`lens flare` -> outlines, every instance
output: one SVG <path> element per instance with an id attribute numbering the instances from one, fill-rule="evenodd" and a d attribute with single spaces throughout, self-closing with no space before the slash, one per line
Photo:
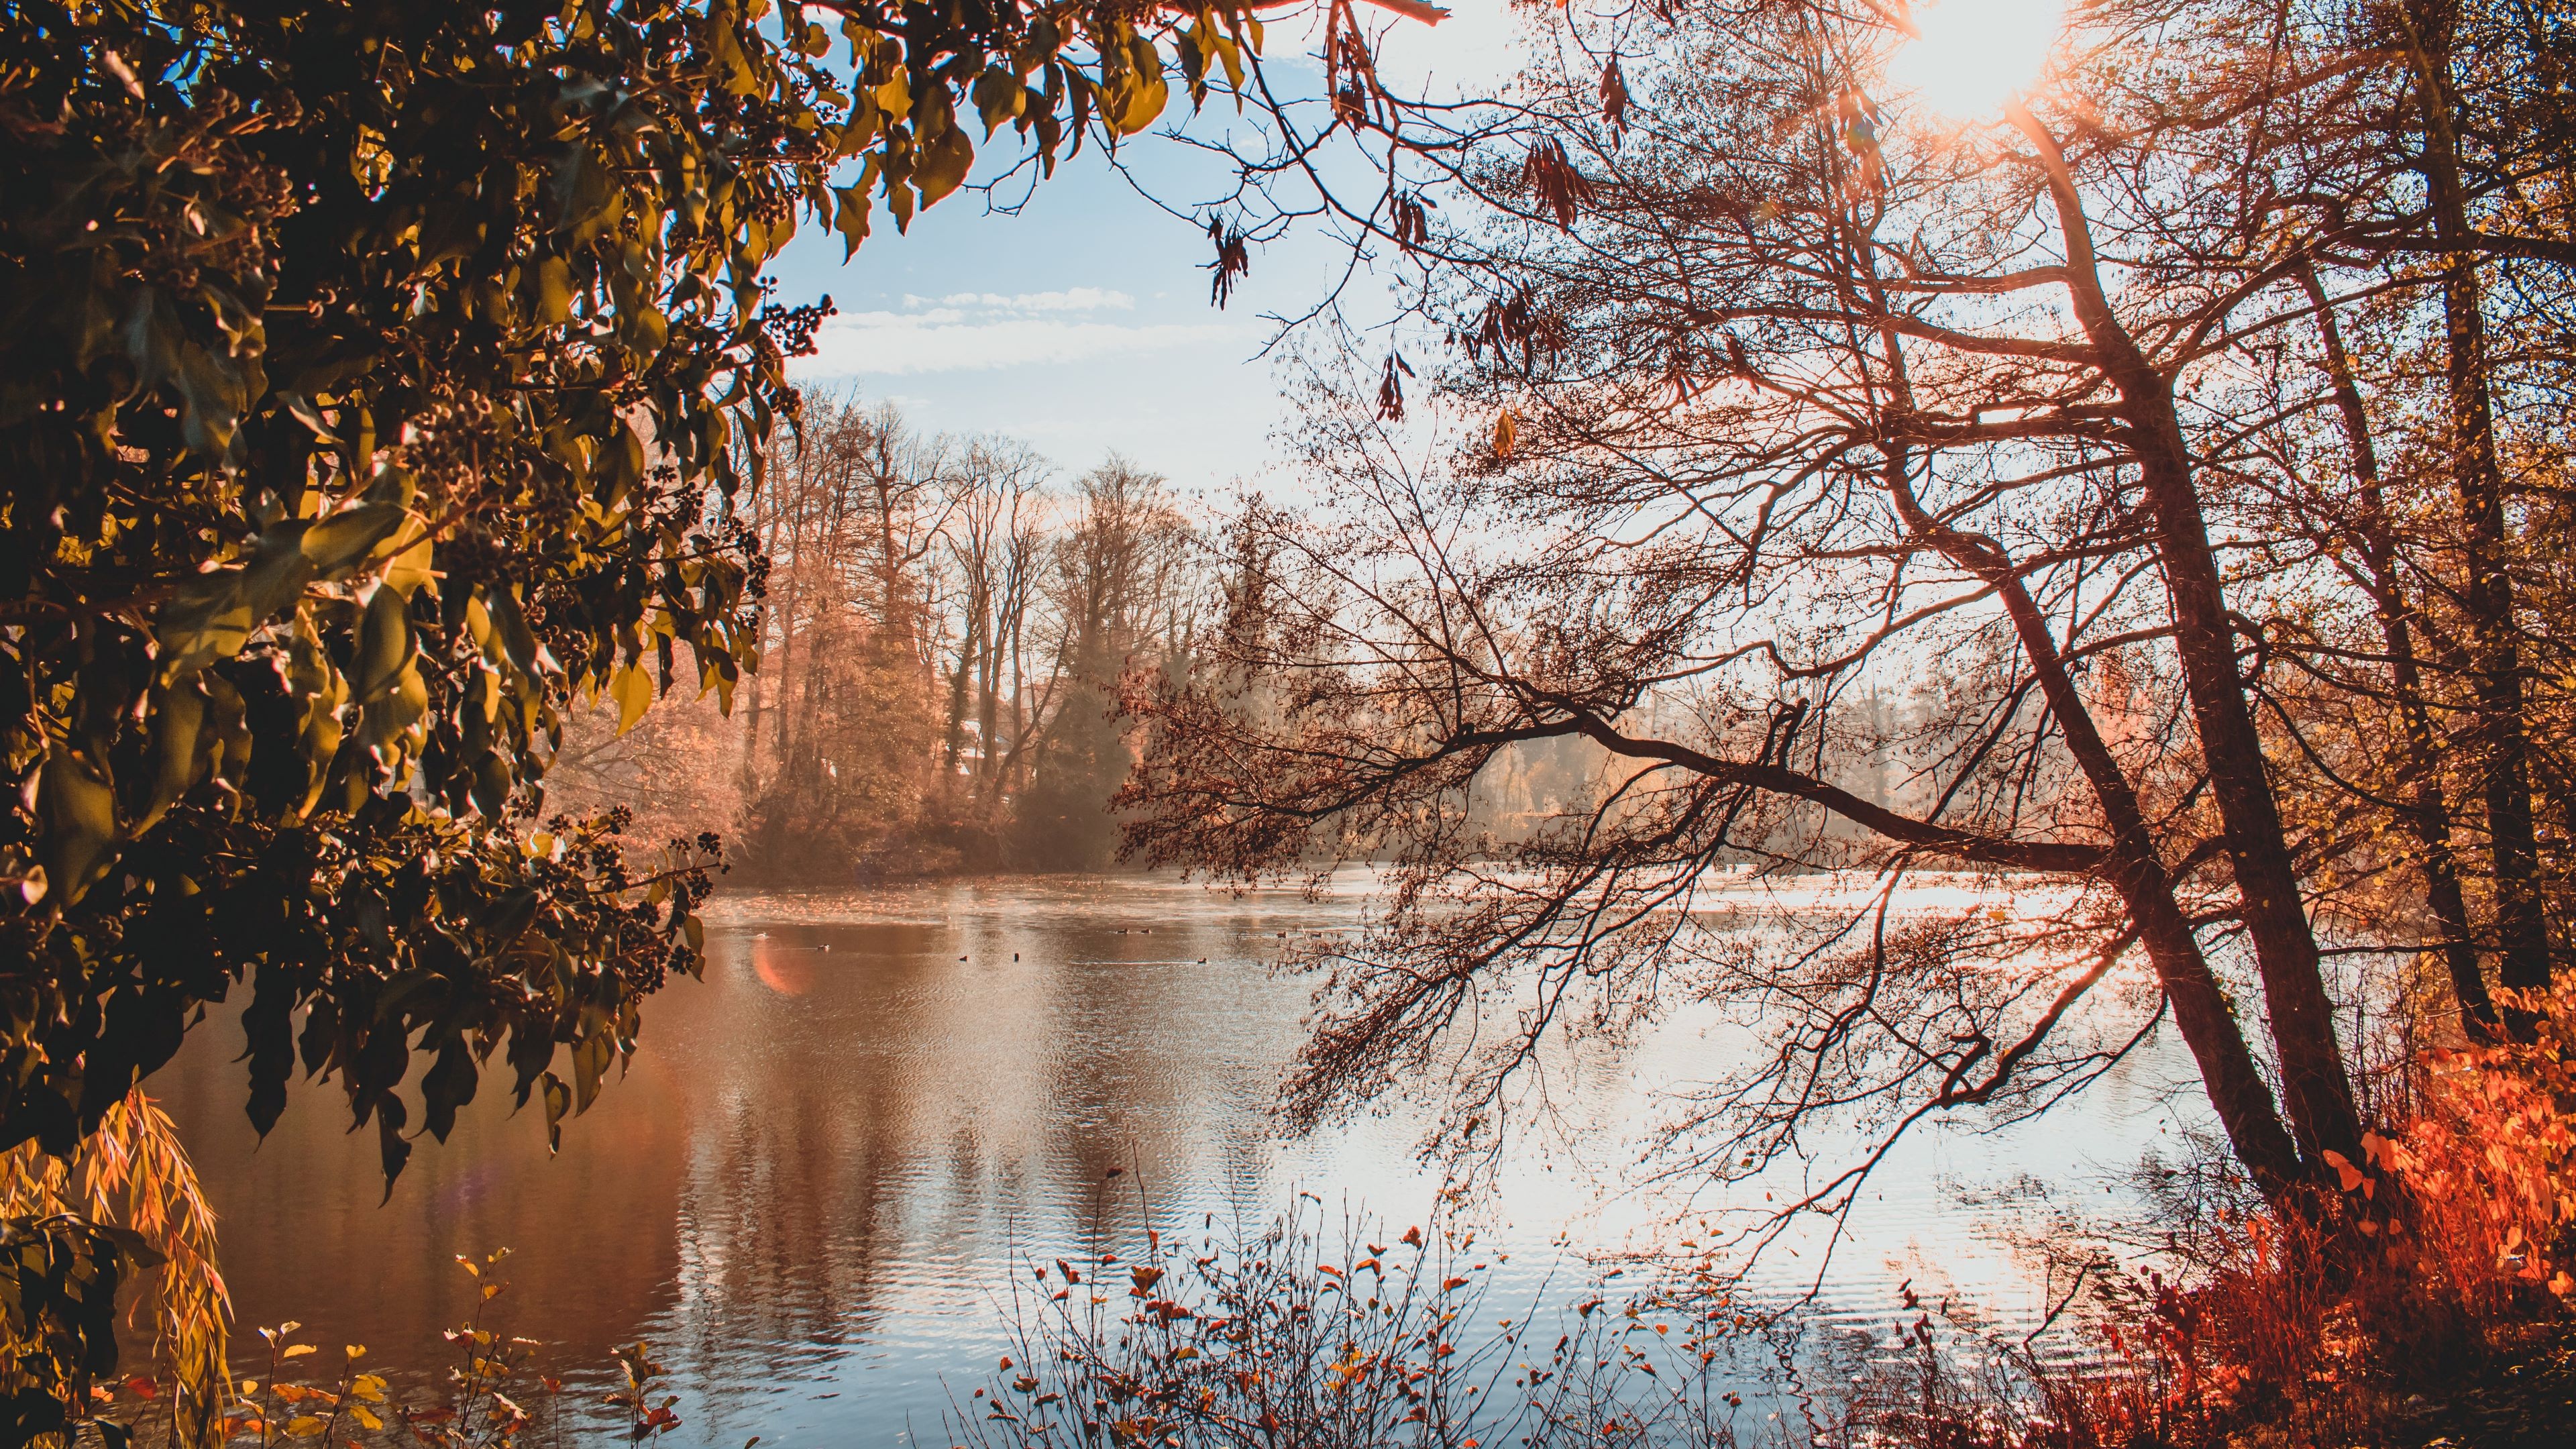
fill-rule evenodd
<path id="1" fill-rule="evenodd" d="M 758 980 L 771 991 L 781 996 L 800 997 L 812 990 L 820 963 L 816 954 L 810 950 L 774 947 L 764 942 L 755 945 L 752 957 L 753 971 Z"/>
<path id="2" fill-rule="evenodd" d="M 1888 75 L 1891 82 L 1944 114 L 1963 119 L 1987 115 L 2039 84 L 2065 23 L 2065 0 L 1939 0 L 1914 10 L 1913 18 L 1920 37 L 1902 45 L 1890 62 Z"/>

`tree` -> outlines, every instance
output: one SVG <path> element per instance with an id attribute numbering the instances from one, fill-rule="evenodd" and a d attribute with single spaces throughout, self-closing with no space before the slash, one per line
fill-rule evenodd
<path id="1" fill-rule="evenodd" d="M 497 1052 L 522 1102 L 541 1088 L 549 1127 L 588 1104 L 669 970 L 693 970 L 712 840 L 651 863 L 628 858 L 610 819 L 543 824 L 542 774 L 571 699 L 603 691 L 632 717 L 682 683 L 728 695 L 749 663 L 760 566 L 738 514 L 757 477 L 731 445 L 796 417 L 784 370 L 826 309 L 774 304 L 761 270 L 802 223 L 827 222 L 855 249 L 880 198 L 899 224 L 959 186 L 974 156 L 967 115 L 1012 128 L 1044 167 L 1090 132 L 1137 133 L 1164 109 L 1166 56 L 1194 99 L 1242 64 L 1251 11 L 1234 3 L 1177 15 L 1104 3 L 934 11 L 902 6 L 586 0 L 565 6 L 39 4 L 0 29 L 0 462 L 10 478 L 0 548 L 0 752 L 15 788 L 0 827 L 0 1001 L 0 1148 L 32 1138 L 63 1154 L 173 1051 L 202 1009 L 247 984 L 251 1116 L 266 1128 L 295 1065 L 338 1075 L 359 1123 L 377 1126 L 389 1180 L 410 1149 L 401 1085 L 419 1055 L 425 1128 L 442 1138 Z"/>
<path id="2" fill-rule="evenodd" d="M 1114 456 L 1078 480 L 1077 514 L 1055 545 L 1051 590 L 1062 701 L 1053 709 L 1035 746 L 1034 777 L 1021 806 L 1025 858 L 1042 869 L 1097 869 L 1109 864 L 1117 851 L 1117 827 L 1108 808 L 1133 765 L 1128 728 L 1115 709 L 1122 684 L 1131 674 L 1185 674 L 1184 645 L 1175 635 L 1189 613 L 1181 579 L 1187 563 L 1188 526 L 1174 508 L 1163 481 Z"/>
<path id="3" fill-rule="evenodd" d="M 1698 1097 L 1675 1136 L 1721 1182 L 1763 1170 L 1820 1115 L 1861 1121 L 1880 1146 L 1798 1205 L 1845 1202 L 1872 1160 L 1913 1123 L 1950 1111 L 2041 1111 L 2117 1061 L 2170 1012 L 2239 1160 L 2273 1200 L 2291 1205 L 2334 1157 L 2359 1162 L 2362 1127 L 2311 905 L 2360 851 L 2351 835 L 2306 830 L 2312 793 L 2353 801 L 2270 668 L 2289 619 L 2347 593 L 2331 554 L 2278 548 L 2279 428 L 2333 407 L 2327 371 L 2262 369 L 2327 315 L 2298 279 L 2318 267 L 2346 277 L 2405 247 L 2549 252 L 2528 224 L 2428 240 L 2406 208 L 2418 67 L 2376 40 L 2383 17 L 2280 6 L 2092 7 L 2045 88 L 1981 116 L 1945 118 L 1886 79 L 1906 26 L 1877 10 L 1798 4 L 1619 13 L 1573 29 L 1506 103 L 1409 109 L 1376 93 L 1327 124 L 1414 130 L 1392 149 L 1383 200 L 1340 212 L 1417 266 L 1418 317 L 1456 349 L 1436 378 L 1435 418 L 1477 420 L 1428 455 L 1404 430 L 1400 372 L 1337 384 L 1309 457 L 1337 504 L 1324 522 L 1261 525 L 1272 569 L 1260 628 L 1223 632 L 1215 669 L 1129 699 L 1153 740 L 1127 796 L 1130 850 L 1241 879 L 1391 855 L 1392 906 L 1367 942 L 1317 954 L 1323 1012 L 1290 1091 L 1307 1119 L 1420 1077 L 1448 1084 L 1452 1149 L 1508 1114 L 1507 1085 L 1541 1071 L 1553 1032 L 1624 1032 L 1680 994 L 1713 996 L 1767 1047 Z M 1473 791 L 1537 742 L 1587 739 L 1609 757 L 1596 799 L 1521 842 L 1476 828 Z M 1788 917 L 1772 950 L 1719 923 L 1738 864 L 1872 873 L 1869 904 L 1824 926 Z M 2012 923 L 1903 905 L 1902 878 L 1937 865 L 2054 905 Z M 2512 787 L 2489 792 L 2500 910 L 2517 899 Z M 1926 680 L 1934 708 L 1903 725 L 1859 704 L 1902 679 Z M 1895 760 L 1905 808 L 1863 782 Z M 2135 952 L 2153 987 L 2105 987 Z M 2493 210 L 2515 191 L 2510 168 L 2481 182 Z M 2473 674 L 2520 677 L 2496 650 Z M 2489 517 L 2469 543 L 2506 551 Z M 2487 688 L 2487 719 L 2521 708 Z"/>
<path id="4" fill-rule="evenodd" d="M 969 444 L 963 457 L 956 503 L 947 535 L 948 594 L 956 620 L 957 637 L 949 670 L 949 692 L 941 779 L 954 830 L 991 838 L 998 828 L 1008 784 L 1006 766 L 1015 756 L 1022 727 L 1017 717 L 1022 681 L 1007 681 L 1015 716 L 1007 736 L 1003 730 L 1004 660 L 1018 664 L 1037 567 L 1042 486 L 1047 465 L 1028 449 L 1008 441 L 987 439 Z M 971 722 L 974 745 L 971 759 L 964 754 Z"/>
<path id="5" fill-rule="evenodd" d="M 1110 863 L 1115 832 L 1106 807 L 1132 759 L 1126 729 L 1110 715 L 1117 679 L 1126 669 L 1187 669 L 1199 602 L 1194 533 L 1159 480 L 1114 458 L 1064 489 L 1049 486 L 1051 464 L 1005 438 L 959 439 L 918 431 L 895 408 L 848 399 L 808 401 L 801 429 L 763 442 L 765 485 L 744 513 L 769 569 L 757 628 L 769 667 L 746 682 L 746 728 L 722 734 L 703 707 L 687 718 L 657 709 L 630 737 L 606 738 L 597 709 L 557 756 L 585 799 L 685 800 L 701 821 L 725 817 L 721 795 L 683 782 L 723 772 L 741 782 L 741 867 L 768 881 L 826 883 L 1026 866 L 1097 869 Z M 644 756 L 664 748 L 679 756 L 645 769 Z M 653 788 L 657 777 L 682 782 L 677 792 Z"/>
<path id="6" fill-rule="evenodd" d="M 875 870 L 880 857 L 908 849 L 937 774 L 933 665 L 925 646 L 930 629 L 926 563 L 938 546 L 949 509 L 950 447 L 909 428 L 894 410 L 844 402 L 812 407 L 802 437 L 772 460 L 762 545 L 775 581 L 764 625 L 775 642 L 774 701 L 757 713 L 745 742 L 745 765 L 755 776 L 743 829 L 753 868 L 786 878 L 845 879 Z M 770 733 L 764 747 L 758 722 L 765 713 Z"/>

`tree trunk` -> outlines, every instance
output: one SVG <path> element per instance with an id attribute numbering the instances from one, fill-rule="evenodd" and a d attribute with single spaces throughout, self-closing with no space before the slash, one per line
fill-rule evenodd
<path id="1" fill-rule="evenodd" d="M 2228 606 L 2168 378 L 2154 368 L 2113 313 L 2100 285 L 2089 229 L 2074 179 L 2054 138 L 2024 106 L 2014 102 L 2010 113 L 2040 151 L 2065 240 L 2069 289 L 2076 313 L 2121 399 L 2122 414 L 2137 435 L 2135 450 L 2170 600 L 2173 635 L 2238 891 L 2241 921 L 2255 952 L 2291 1122 L 2304 1158 L 2330 1149 L 2358 1162 L 2360 1123 L 2322 978 L 2322 966 L 2236 656 L 2234 616 Z"/>
<path id="2" fill-rule="evenodd" d="M 976 684 L 979 751 L 975 769 L 976 805 L 989 821 L 993 810 L 999 745 L 999 687 L 1002 623 L 998 618 L 987 624 L 987 640 L 982 652 Z"/>
<path id="3" fill-rule="evenodd" d="M 2302 1180 L 2300 1152 L 2281 1122 L 2276 1104 L 2186 916 L 2181 912 L 2131 783 L 2101 735 L 2063 662 L 2049 625 L 2000 546 L 1943 525 L 1919 505 L 1906 478 L 1906 454 L 1897 448 L 1886 465 L 1889 491 L 1909 529 L 1998 591 L 2047 703 L 2094 794 L 2113 838 L 2110 873 L 2201 1074 L 2204 1088 L 2240 1162 L 2246 1166 L 2268 1201 L 2285 1202 Z"/>
<path id="4" fill-rule="evenodd" d="M 2426 134 L 2420 169 L 2430 192 L 2437 241 L 2450 248 L 2442 262 L 2446 381 L 2454 487 L 2462 517 L 2463 609 L 2468 619 L 2478 711 L 2476 735 L 2491 849 L 2500 983 L 2515 990 L 2546 989 L 2552 974 L 2547 928 L 2538 886 L 2538 851 L 2532 806 L 2520 652 L 2515 629 L 2512 581 L 2505 565 L 2508 523 L 2487 378 L 2481 292 L 2475 256 L 2463 245 L 2468 233 L 2449 74 L 2448 13 L 2419 17 L 2411 5 L 2401 8 L 2424 107 Z"/>
<path id="5" fill-rule="evenodd" d="M 2424 696 L 2393 529 L 2387 513 L 2368 417 L 2330 299 L 2311 267 L 2301 267 L 2298 278 L 2317 310 L 2328 375 L 2347 435 L 2360 508 L 2354 527 L 2390 665 L 2390 687 L 2404 725 L 2404 772 L 2411 785 L 2412 807 L 2404 813 L 2422 848 L 2428 907 L 2442 938 L 2438 946 L 2459 1003 L 2464 1030 L 2475 1041 L 2493 1040 L 2498 1021 L 2471 930 L 2452 840 L 2449 806 L 2440 785 L 2438 739 Z"/>
<path id="6" fill-rule="evenodd" d="M 983 587 L 980 582 L 970 586 L 966 618 L 962 621 L 962 633 L 957 660 L 951 673 L 942 766 L 942 792 L 954 792 L 962 750 L 964 725 L 969 701 L 969 685 L 977 666 L 984 623 Z"/>

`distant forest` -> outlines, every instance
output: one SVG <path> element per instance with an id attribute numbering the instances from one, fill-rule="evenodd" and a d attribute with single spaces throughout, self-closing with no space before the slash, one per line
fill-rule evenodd
<path id="1" fill-rule="evenodd" d="M 1221 516 L 1192 507 L 1161 478 L 1115 456 L 1073 477 L 1016 440 L 924 433 L 891 405 L 813 395 L 796 432 L 783 428 L 765 446 L 766 481 L 740 514 L 769 560 L 759 611 L 760 659 L 730 700 L 680 689 L 621 735 L 619 705 L 605 696 L 575 715 L 546 779 L 549 814 L 631 806 L 644 839 L 719 833 L 737 874 L 768 885 L 818 885 L 975 872 L 1100 870 L 1116 864 L 1118 827 L 1109 805 L 1137 757 L 1129 726 L 1116 713 L 1121 679 L 1137 673 L 1189 674 L 1201 639 L 1225 617 L 1228 582 Z M 1597 752 L 1577 744 L 1535 752 L 1478 800 L 1506 824 L 1583 799 Z"/>
<path id="2" fill-rule="evenodd" d="M 1261 509 L 1256 499 L 1204 507 L 1117 455 L 1075 476 L 1013 439 L 927 434 L 889 404 L 814 395 L 796 433 L 783 427 L 765 446 L 766 481 L 739 515 L 770 561 L 758 605 L 761 657 L 730 700 L 680 687 L 621 734 L 619 705 L 605 695 L 574 716 L 546 779 L 548 810 L 577 816 L 624 804 L 645 840 L 719 833 L 736 874 L 762 884 L 817 885 L 988 872 L 1095 871 L 1117 865 L 1119 821 L 1110 806 L 1144 745 L 1135 724 L 1119 716 L 1120 689 L 1205 670 L 1211 631 L 1223 629 L 1247 568 L 1232 530 Z M 1516 745 L 1473 790 L 1471 828 L 1501 840 L 1600 801 L 1606 756 L 1587 741 L 1560 738 Z M 1904 770 L 1889 784 L 1889 744 L 1942 706 L 1921 686 L 1868 707 L 1877 746 L 1854 788 L 1875 803 L 1898 804 L 1920 788 Z M 1792 812 L 1791 833 L 1847 833 L 1818 812 Z"/>

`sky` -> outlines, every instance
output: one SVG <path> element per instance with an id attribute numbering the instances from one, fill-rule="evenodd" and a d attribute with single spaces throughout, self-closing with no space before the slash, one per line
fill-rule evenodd
<path id="1" fill-rule="evenodd" d="M 1205 223 L 1168 214 L 1136 188 L 1189 212 L 1225 180 L 1210 158 L 1156 132 L 1123 143 L 1123 177 L 1089 144 L 1010 215 L 965 190 L 919 215 L 902 235 L 880 205 L 871 236 L 845 265 L 841 240 L 821 227 L 803 231 L 774 265 L 780 302 L 805 302 L 828 293 L 837 309 L 795 377 L 809 387 L 894 403 L 926 431 L 1008 435 L 1032 446 L 1071 475 L 1116 451 L 1187 492 L 1213 496 L 1272 475 L 1285 414 L 1274 364 L 1260 355 L 1276 333 L 1264 314 L 1303 312 L 1328 291 L 1347 255 L 1312 229 L 1258 249 L 1224 310 L 1211 306 Z M 1380 73 L 1467 85 L 1496 80 L 1514 68 L 1516 18 L 1505 0 L 1448 0 L 1454 14 L 1435 29 L 1404 21 L 1389 29 Z M 1273 22 L 1266 47 L 1283 84 L 1301 76 L 1311 89 L 1313 43 L 1295 24 Z M 1012 150 L 1008 131 L 997 135 L 982 161 L 1004 165 Z M 1187 116 L 1177 87 L 1167 123 Z"/>

